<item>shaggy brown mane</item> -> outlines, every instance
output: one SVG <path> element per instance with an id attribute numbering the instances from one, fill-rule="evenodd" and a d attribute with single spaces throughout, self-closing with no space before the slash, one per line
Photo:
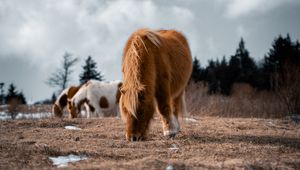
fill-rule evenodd
<path id="1" fill-rule="evenodd" d="M 122 69 L 123 71 L 127 73 L 124 77 L 125 81 L 122 86 L 121 91 L 125 92 L 126 90 L 126 94 L 123 97 L 125 98 L 124 101 L 130 101 L 127 105 L 128 110 L 133 116 L 137 118 L 135 114 L 138 103 L 138 94 L 139 92 L 144 90 L 144 86 L 140 81 L 141 77 L 140 72 L 141 74 L 140 65 L 141 67 L 141 62 L 140 55 L 143 54 L 149 54 L 149 52 L 147 48 L 150 42 L 157 47 L 158 47 L 162 44 L 161 43 L 159 35 L 153 31 L 146 29 L 142 29 L 140 30 L 130 38 L 130 43 L 128 42 L 131 46 L 127 47 L 126 54 L 124 54 Z M 145 41 L 145 39 L 151 40 L 149 41 Z"/>

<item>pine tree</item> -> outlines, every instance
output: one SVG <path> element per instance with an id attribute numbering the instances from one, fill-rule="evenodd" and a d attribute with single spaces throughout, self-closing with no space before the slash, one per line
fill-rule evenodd
<path id="1" fill-rule="evenodd" d="M 55 93 L 53 93 L 51 99 L 51 103 L 54 104 L 57 98 Z"/>
<path id="2" fill-rule="evenodd" d="M 5 103 L 8 104 L 13 100 L 15 101 L 13 102 L 18 102 L 15 104 L 24 104 L 28 103 L 26 101 L 26 99 L 22 91 L 19 93 L 16 89 L 16 87 L 12 82 L 9 86 L 7 94 L 5 98 Z"/>
<path id="3" fill-rule="evenodd" d="M 202 75 L 201 71 L 202 72 L 199 60 L 195 57 L 194 56 L 193 64 L 193 68 L 191 78 L 193 81 L 197 83 L 197 82 L 201 80 L 201 73 Z"/>
<path id="4" fill-rule="evenodd" d="M 220 89 L 222 94 L 226 95 L 230 95 L 232 83 L 228 78 L 229 74 L 228 72 L 229 68 L 228 63 L 224 55 L 222 59 L 222 60 L 218 69 L 218 74 L 220 82 Z"/>
<path id="5" fill-rule="evenodd" d="M 1 105 L 5 104 L 5 100 L 4 87 L 5 84 L 2 82 L 0 84 L 0 105 Z"/>
<path id="6" fill-rule="evenodd" d="M 280 35 L 276 38 L 272 44 L 272 48 L 270 49 L 268 53 L 265 57 L 263 62 L 263 66 L 261 69 L 262 75 L 264 75 L 264 79 L 265 79 L 264 85 L 266 89 L 272 89 L 274 85 L 274 75 L 276 74 L 281 75 L 283 79 L 284 79 L 286 67 L 289 65 L 295 67 L 300 67 L 300 46 L 298 41 L 294 42 L 293 43 L 291 39 L 288 33 L 287 36 L 283 37 Z"/>
<path id="7" fill-rule="evenodd" d="M 23 93 L 23 92 L 20 92 L 18 95 L 18 99 L 21 105 L 22 104 L 26 104 L 26 102 L 27 104 L 26 99 Z"/>
<path id="8" fill-rule="evenodd" d="M 256 73 L 257 69 L 256 65 L 254 61 L 250 56 L 248 51 L 245 47 L 245 43 L 242 37 L 238 48 L 236 51 L 235 57 L 237 57 L 240 61 L 240 69 L 241 67 L 240 73 L 238 76 L 238 81 L 241 82 L 248 83 L 252 85 L 254 85 L 254 76 Z"/>
<path id="9" fill-rule="evenodd" d="M 102 81 L 103 79 L 103 75 L 101 75 L 101 73 L 97 71 L 97 63 L 93 60 L 91 56 L 87 56 L 89 57 L 85 60 L 85 64 L 83 67 L 82 65 L 83 71 L 80 75 L 79 78 L 80 76 L 80 84 L 83 84 L 87 82 L 87 81 L 92 79 Z"/>
<path id="10" fill-rule="evenodd" d="M 12 99 L 17 99 L 18 97 L 18 91 L 16 89 L 15 85 L 12 83 L 9 85 L 8 92 L 5 98 L 6 102 L 7 105 Z"/>
<path id="11" fill-rule="evenodd" d="M 219 80 L 217 78 L 217 72 L 216 74 L 217 69 L 216 69 L 219 62 L 217 59 L 217 61 L 209 60 L 208 63 L 208 65 L 206 69 L 207 74 L 208 88 L 208 92 L 209 94 L 213 94 L 219 92 Z"/>

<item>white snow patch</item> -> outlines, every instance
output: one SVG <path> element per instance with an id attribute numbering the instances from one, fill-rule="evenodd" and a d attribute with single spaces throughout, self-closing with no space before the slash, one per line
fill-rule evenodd
<path id="1" fill-rule="evenodd" d="M 18 113 L 15 118 L 16 119 L 40 119 L 49 118 L 53 116 L 53 113 L 49 112 L 42 112 L 40 113 Z M 12 119 L 10 115 L 8 113 L 4 112 L 0 112 L 0 120 L 10 120 Z"/>
<path id="2" fill-rule="evenodd" d="M 72 130 L 82 130 L 82 129 L 75 126 L 65 126 L 65 129 Z"/>
<path id="3" fill-rule="evenodd" d="M 0 108 L 7 108 L 9 106 L 7 105 L 0 105 Z"/>
<path id="4" fill-rule="evenodd" d="M 185 121 L 190 122 L 197 122 L 197 120 L 193 118 L 185 118 Z"/>
<path id="5" fill-rule="evenodd" d="M 42 113 L 18 113 L 18 116 L 17 114 L 16 119 L 39 119 L 48 118 L 53 116 L 53 113 L 49 112 L 46 112 Z"/>
<path id="6" fill-rule="evenodd" d="M 58 167 L 67 167 L 67 164 L 70 163 L 76 162 L 82 160 L 86 160 L 87 158 L 87 156 L 83 155 L 77 156 L 79 155 L 75 155 L 71 154 L 67 156 L 50 157 L 49 158 L 53 163 L 53 165 L 56 165 Z"/>
<path id="7" fill-rule="evenodd" d="M 170 148 L 168 149 L 173 150 L 178 150 L 179 149 L 176 144 L 172 144 Z"/>
<path id="8" fill-rule="evenodd" d="M 168 165 L 166 169 L 167 170 L 175 170 L 175 169 L 172 165 Z"/>
<path id="9" fill-rule="evenodd" d="M 11 119 L 11 116 L 4 112 L 0 112 L 0 120 L 6 120 Z"/>

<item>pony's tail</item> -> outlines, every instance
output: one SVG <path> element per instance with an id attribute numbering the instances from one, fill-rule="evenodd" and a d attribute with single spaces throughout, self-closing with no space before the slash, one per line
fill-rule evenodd
<path id="1" fill-rule="evenodd" d="M 138 94 L 146 88 L 141 82 L 141 66 L 144 55 L 149 55 L 149 50 L 147 49 L 150 44 L 151 43 L 157 47 L 161 45 L 160 37 L 157 33 L 148 29 L 140 29 L 133 34 L 129 39 L 126 46 L 124 53 L 122 68 L 123 72 L 124 80 L 121 90 L 124 93 L 122 97 L 127 110 L 131 114 L 136 118 L 137 118 L 136 114 L 136 110 L 138 105 Z"/>

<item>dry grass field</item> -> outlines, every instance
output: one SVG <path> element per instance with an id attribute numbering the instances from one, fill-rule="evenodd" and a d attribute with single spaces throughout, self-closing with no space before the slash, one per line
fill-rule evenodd
<path id="1" fill-rule="evenodd" d="M 224 169 L 236 168 L 249 169 L 300 169 L 300 125 L 289 119 L 228 118 L 208 117 L 193 116 L 193 119 L 182 119 L 182 130 L 175 139 L 167 139 L 163 137 L 161 125 L 158 116 L 153 119 L 147 140 L 140 142 L 129 142 L 125 140 L 122 120 L 118 118 L 100 118 L 88 119 L 82 118 L 70 120 L 71 119 L 52 119 L 52 118 L 37 120 L 8 120 L 0 122 L 0 169 L 56 169 L 49 157 L 63 156 L 71 154 L 78 155 L 84 155 L 88 159 L 66 165 L 68 169 L 165 169 L 168 167 L 170 169 Z M 76 126 L 82 130 L 69 130 L 64 127 L 69 125 Z"/>

